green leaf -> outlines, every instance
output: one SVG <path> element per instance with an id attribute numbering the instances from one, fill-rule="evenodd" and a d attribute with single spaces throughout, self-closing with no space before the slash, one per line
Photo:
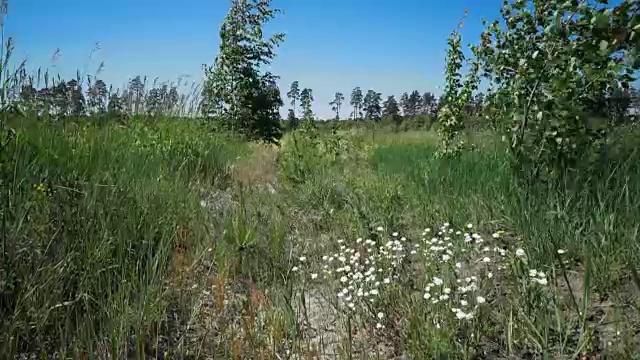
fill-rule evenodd
<path id="1" fill-rule="evenodd" d="M 599 47 L 600 51 L 605 51 L 607 48 L 609 44 L 608 45 L 608 41 L 604 40 L 601 40 L 599 44 Z"/>
<path id="2" fill-rule="evenodd" d="M 605 28 L 609 26 L 609 18 L 608 14 L 603 12 L 600 12 L 596 14 L 592 20 L 593 24 L 595 20 L 595 23 L 596 27 L 601 28 Z"/>

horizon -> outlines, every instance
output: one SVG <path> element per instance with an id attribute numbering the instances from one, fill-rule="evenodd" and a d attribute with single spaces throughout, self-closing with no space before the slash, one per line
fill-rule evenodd
<path id="1" fill-rule="evenodd" d="M 292 81 L 298 80 L 301 88 L 312 88 L 314 97 L 313 110 L 317 118 L 330 118 L 334 116 L 328 104 L 339 90 L 346 98 L 340 118 L 347 118 L 352 109 L 348 102 L 350 91 L 358 86 L 365 92 L 370 89 L 380 92 L 383 98 L 415 90 L 440 94 L 439 87 L 444 84 L 446 39 L 468 10 L 462 31 L 463 44 L 475 43 L 482 29 L 481 18 L 492 20 L 499 17 L 501 0 L 493 0 L 481 3 L 470 0 L 460 0 L 431 4 L 418 0 L 405 1 L 401 7 L 389 1 L 372 3 L 362 0 L 354 0 L 345 5 L 333 0 L 298 3 L 291 0 L 274 0 L 271 6 L 284 11 L 265 27 L 265 35 L 283 31 L 286 35 L 269 70 L 280 77 L 278 83 L 284 103 L 279 112 L 285 117 L 290 106 L 286 94 Z M 140 0 L 130 7 L 124 0 L 115 0 L 107 5 L 90 4 L 77 0 L 40 4 L 35 0 L 10 3 L 5 26 L 5 37 L 14 37 L 15 48 L 11 62 L 27 61 L 26 71 L 32 73 L 41 67 L 66 79 L 75 78 L 78 71 L 85 76 L 96 72 L 102 62 L 105 66 L 97 77 L 119 89 L 130 79 L 138 75 L 163 82 L 177 81 L 180 76 L 192 81 L 201 81 L 203 77 L 202 64 L 212 64 L 219 49 L 219 27 L 230 5 L 227 0 L 208 5 L 205 0 L 189 0 L 181 2 L 179 7 L 167 1 Z M 59 49 L 57 59 L 51 57 Z"/>

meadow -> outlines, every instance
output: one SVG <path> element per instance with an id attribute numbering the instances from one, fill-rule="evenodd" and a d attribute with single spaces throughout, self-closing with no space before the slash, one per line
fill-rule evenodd
<path id="1" fill-rule="evenodd" d="M 474 147 L 457 159 L 433 157 L 439 135 L 425 129 L 400 132 L 382 126 L 335 132 L 328 128 L 294 130 L 285 135 L 280 146 L 246 142 L 233 135 L 213 131 L 207 122 L 136 116 L 120 122 L 14 120 L 14 136 L 5 137 L 2 152 L 2 244 L 1 351 L 3 358 L 139 358 L 310 359 L 314 358 L 375 359 L 531 359 L 592 358 L 588 355 L 630 360 L 640 352 L 639 284 L 636 269 L 640 253 L 637 239 L 640 210 L 639 132 L 635 124 L 620 129 L 607 157 L 597 168 L 577 173 L 554 185 L 522 184 L 515 180 L 503 141 L 490 131 L 470 131 L 466 135 Z"/>
<path id="2" fill-rule="evenodd" d="M 101 70 L 66 81 L 44 70 L 28 75 L 24 62 L 8 69 L 14 41 L 9 37 L 0 56 L 0 353 L 2 359 L 592 359 L 640 359 L 640 222 L 640 134 L 637 93 L 632 86 L 640 64 L 636 32 L 640 29 L 638 2 L 626 1 L 607 8 L 602 2 L 526 1 L 503 2 L 500 18 L 485 26 L 469 57 L 462 51 L 461 22 L 447 40 L 443 91 L 439 98 L 416 90 L 396 97 L 356 86 L 348 99 L 338 90 L 330 105 L 336 119 L 319 121 L 312 109 L 313 90 L 293 80 L 288 91 L 279 88 L 278 76 L 266 71 L 285 35 L 277 32 L 266 39 L 261 27 L 280 13 L 266 0 L 234 0 L 220 27 L 220 47 L 212 66 L 204 65 L 204 79 L 182 95 L 183 82 L 161 83 L 137 75 L 122 89 L 114 89 L 98 78 Z M 353 109 L 349 120 L 338 120 L 347 100 Z M 290 105 L 287 120 L 280 119 L 285 96 Z M 486 93 L 479 91 L 481 80 L 489 82 Z M 3 20 L 8 8 L 6 0 L 0 6 Z"/>

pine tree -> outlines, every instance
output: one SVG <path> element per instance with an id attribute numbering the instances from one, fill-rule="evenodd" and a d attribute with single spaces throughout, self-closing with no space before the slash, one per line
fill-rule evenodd
<path id="1" fill-rule="evenodd" d="M 312 102 L 314 101 L 312 89 L 307 88 L 303 88 L 300 94 L 300 101 L 303 112 L 303 120 L 309 121 L 313 121 L 314 115 L 312 109 Z"/>
<path id="2" fill-rule="evenodd" d="M 408 113 L 409 114 L 405 114 L 411 117 L 414 117 L 419 114 L 421 109 L 420 110 L 421 102 L 422 98 L 420 94 L 417 90 L 413 90 L 415 91 L 412 91 L 408 98 L 408 103 L 407 101 L 408 109 L 407 107 Z"/>
<path id="3" fill-rule="evenodd" d="M 334 100 L 333 100 L 328 104 L 331 106 L 332 112 L 333 110 L 336 114 L 335 120 L 339 120 L 340 118 L 340 111 L 342 104 L 345 99 L 344 95 L 340 92 L 336 92 L 334 96 Z"/>
<path id="4" fill-rule="evenodd" d="M 368 90 L 367 94 L 365 95 L 363 103 L 364 107 L 365 116 L 367 120 L 379 121 L 380 119 L 382 109 L 380 104 L 381 100 L 381 94 L 373 90 Z"/>
<path id="5" fill-rule="evenodd" d="M 436 100 L 434 95 L 430 92 L 425 92 L 422 96 L 421 100 L 420 113 L 423 115 L 432 115 Z"/>
<path id="6" fill-rule="evenodd" d="M 360 87 L 357 87 L 352 90 L 350 100 L 350 105 L 354 108 L 353 115 L 354 120 L 358 119 L 362 109 L 363 103 L 363 95 L 362 91 Z"/>
<path id="7" fill-rule="evenodd" d="M 300 94 L 299 81 L 295 80 L 297 81 L 292 82 L 290 89 L 286 94 L 288 99 L 289 99 L 295 115 L 296 107 L 296 102 L 300 100 Z"/>
<path id="8" fill-rule="evenodd" d="M 402 116 L 400 115 L 400 111 L 398 103 L 393 95 L 387 97 L 383 104 L 383 116 L 386 118 L 391 118 L 398 128 L 402 124 Z"/>
<path id="9" fill-rule="evenodd" d="M 411 111 L 411 107 L 409 99 L 409 95 L 407 92 L 403 92 L 405 93 L 401 94 L 400 101 L 399 105 L 402 110 L 402 115 L 406 117 L 410 116 Z"/>

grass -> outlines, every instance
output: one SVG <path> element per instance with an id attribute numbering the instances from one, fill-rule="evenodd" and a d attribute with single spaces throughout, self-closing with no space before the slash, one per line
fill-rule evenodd
<path id="1" fill-rule="evenodd" d="M 640 199 L 640 176 L 637 128 L 622 129 L 619 144 L 597 168 L 570 176 L 562 185 L 520 185 L 514 177 L 502 143 L 491 133 L 476 133 L 469 139 L 476 147 L 455 161 L 434 158 L 437 135 L 426 131 L 394 132 L 382 129 L 307 137 L 301 132 L 288 133 L 281 148 L 246 143 L 225 134 L 212 132 L 207 124 L 166 119 L 137 118 L 123 123 L 39 122 L 25 120 L 12 124 L 17 132 L 2 150 L 3 230 L 0 305 L 3 358 L 29 354 L 79 358 L 346 358 L 573 358 L 590 352 L 618 359 L 632 358 L 640 348 L 637 292 L 631 276 L 640 256 L 637 240 Z"/>

